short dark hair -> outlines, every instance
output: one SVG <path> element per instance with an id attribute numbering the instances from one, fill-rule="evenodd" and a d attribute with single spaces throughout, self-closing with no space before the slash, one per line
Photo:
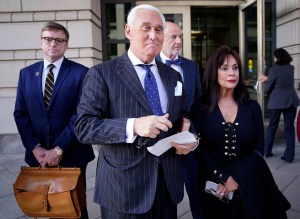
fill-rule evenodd
<path id="1" fill-rule="evenodd" d="M 53 30 L 62 30 L 65 34 L 67 38 L 67 42 L 69 39 L 69 33 L 67 29 L 62 25 L 58 23 L 52 22 L 48 22 L 45 24 L 44 25 L 41 31 L 41 37 L 44 31 Z"/>
<path id="2" fill-rule="evenodd" d="M 279 48 L 274 51 L 274 56 L 277 60 L 275 62 L 276 64 L 281 65 L 290 64 L 288 63 L 292 62 L 293 58 L 291 56 L 286 50 L 282 48 Z"/>
<path id="3" fill-rule="evenodd" d="M 218 70 L 223 64 L 226 59 L 231 55 L 236 59 L 239 71 L 239 80 L 237 85 L 234 89 L 233 95 L 234 99 L 237 103 L 248 103 L 250 100 L 250 95 L 245 84 L 244 83 L 242 71 L 242 65 L 240 57 L 236 51 L 225 45 L 218 48 L 210 57 L 206 65 L 202 81 L 202 97 L 204 102 L 203 109 L 208 110 L 208 112 L 212 112 L 215 108 L 218 102 L 220 91 L 218 81 Z"/>

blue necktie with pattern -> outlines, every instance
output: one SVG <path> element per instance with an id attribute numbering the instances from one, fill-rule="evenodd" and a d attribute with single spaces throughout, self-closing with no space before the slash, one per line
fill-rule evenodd
<path id="1" fill-rule="evenodd" d="M 173 64 L 177 65 L 181 65 L 182 64 L 182 60 L 180 59 L 177 59 L 173 60 L 166 60 L 166 63 L 164 63 L 170 66 Z"/>
<path id="2" fill-rule="evenodd" d="M 139 64 L 139 66 L 144 68 L 146 72 L 144 83 L 146 95 L 148 99 L 150 105 L 152 109 L 154 115 L 163 115 L 163 112 L 161 107 L 158 89 L 156 80 L 154 75 L 150 68 L 151 68 L 152 64 L 148 65 L 144 64 Z"/>

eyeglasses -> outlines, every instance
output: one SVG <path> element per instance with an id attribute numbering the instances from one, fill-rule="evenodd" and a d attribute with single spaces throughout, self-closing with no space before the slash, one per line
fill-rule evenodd
<path id="1" fill-rule="evenodd" d="M 65 42 L 69 42 L 67 40 L 60 38 L 45 37 L 42 37 L 42 38 L 47 45 L 50 45 L 52 43 L 53 39 L 54 41 L 57 45 L 61 45 Z"/>

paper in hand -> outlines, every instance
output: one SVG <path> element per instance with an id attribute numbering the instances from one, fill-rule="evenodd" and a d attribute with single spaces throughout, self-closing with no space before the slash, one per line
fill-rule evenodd
<path id="1" fill-rule="evenodd" d="M 147 147 L 148 151 L 154 155 L 159 156 L 165 152 L 172 147 L 170 143 L 170 142 L 174 142 L 180 144 L 193 143 L 197 142 L 197 141 L 194 135 L 188 131 L 184 131 L 179 133 L 178 133 L 163 139 L 159 141 L 154 145 L 149 147 Z"/>

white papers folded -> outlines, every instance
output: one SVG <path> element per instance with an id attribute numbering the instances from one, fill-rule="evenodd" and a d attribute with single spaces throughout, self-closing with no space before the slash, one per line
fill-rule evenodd
<path id="1" fill-rule="evenodd" d="M 185 131 L 178 133 L 163 139 L 159 141 L 154 145 L 150 147 L 147 147 L 148 151 L 153 154 L 157 156 L 159 156 L 165 152 L 172 147 L 170 143 L 170 142 L 174 142 L 180 144 L 184 144 L 197 142 L 197 141 L 194 135 L 188 131 Z"/>

